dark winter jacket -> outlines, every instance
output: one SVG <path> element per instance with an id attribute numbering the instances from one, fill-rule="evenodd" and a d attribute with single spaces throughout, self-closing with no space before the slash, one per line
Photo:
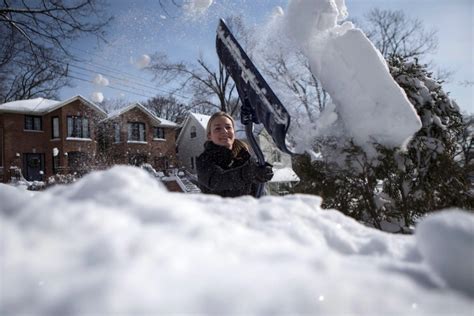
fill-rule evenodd
<path id="1" fill-rule="evenodd" d="M 197 159 L 197 170 L 198 180 L 200 188 L 203 193 L 216 194 L 225 197 L 233 197 L 254 194 L 255 186 L 255 171 L 258 167 L 256 162 L 245 148 L 241 148 L 236 154 L 226 147 L 217 145 L 210 141 L 207 141 L 204 146 L 205 150 Z"/>

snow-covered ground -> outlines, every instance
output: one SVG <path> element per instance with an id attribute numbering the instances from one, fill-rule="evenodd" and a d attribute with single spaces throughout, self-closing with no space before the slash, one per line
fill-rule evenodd
<path id="1" fill-rule="evenodd" d="M 474 315 L 474 216 L 459 210 L 443 211 L 422 220 L 413 236 L 393 235 L 368 228 L 334 210 L 321 210 L 319 197 L 304 195 L 277 197 L 224 199 L 216 196 L 169 193 L 143 170 L 131 167 L 118 166 L 107 171 L 95 172 L 70 185 L 53 187 L 43 192 L 31 192 L 0 184 L 0 277 L 0 315 L 154 315 L 190 313 L 222 315 L 236 314 L 255 315 L 297 314 L 316 315 Z"/>

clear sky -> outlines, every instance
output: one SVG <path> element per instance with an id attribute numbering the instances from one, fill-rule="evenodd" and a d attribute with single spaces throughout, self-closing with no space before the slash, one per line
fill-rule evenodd
<path id="1" fill-rule="evenodd" d="M 91 98 L 94 92 L 101 92 L 106 99 L 122 97 L 129 101 L 143 101 L 158 94 L 165 94 L 167 90 L 154 84 L 149 74 L 138 68 L 143 55 L 150 55 L 157 51 L 165 52 L 174 61 L 184 60 L 193 61 L 201 54 L 211 63 L 216 61 L 214 44 L 215 30 L 219 18 L 237 14 L 241 14 L 249 24 L 263 24 L 277 5 L 286 8 L 287 0 L 198 0 L 213 3 L 201 14 L 187 14 L 179 9 L 168 9 L 168 15 L 160 8 L 158 0 L 115 0 L 110 2 L 109 12 L 116 17 L 108 30 L 107 43 L 98 45 L 95 40 L 85 39 L 74 44 L 74 52 L 88 62 L 71 64 L 69 68 L 71 76 L 75 77 L 76 88 L 66 88 L 61 93 L 61 97 L 65 98 L 78 94 Z M 474 1 L 470 0 L 345 0 L 349 13 L 348 21 L 354 18 L 360 19 L 372 8 L 402 10 L 408 17 L 420 19 L 428 29 L 434 29 L 438 31 L 439 44 L 438 51 L 430 57 L 440 68 L 455 72 L 450 81 L 443 86 L 458 103 L 462 111 L 474 113 L 474 87 L 472 83 L 474 79 Z M 108 85 L 92 83 L 99 73 L 108 80 Z"/>

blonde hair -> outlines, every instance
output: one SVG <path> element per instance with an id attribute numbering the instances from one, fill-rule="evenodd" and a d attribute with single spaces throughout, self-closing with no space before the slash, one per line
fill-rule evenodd
<path id="1" fill-rule="evenodd" d="M 211 128 L 212 122 L 216 119 L 220 117 L 225 117 L 229 119 L 231 121 L 233 129 L 235 130 L 235 122 L 232 116 L 226 112 L 221 111 L 214 113 L 210 118 L 206 127 L 206 132 L 208 136 L 211 134 Z M 247 150 L 248 152 L 249 148 L 248 145 L 244 142 L 238 139 L 234 139 L 234 142 L 232 148 L 233 155 L 235 156 L 243 149 Z"/>

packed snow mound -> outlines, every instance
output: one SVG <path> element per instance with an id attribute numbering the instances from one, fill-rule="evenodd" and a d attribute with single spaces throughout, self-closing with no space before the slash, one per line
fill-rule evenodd
<path id="1" fill-rule="evenodd" d="M 368 228 L 334 210 L 321 210 L 321 198 L 315 196 L 297 195 L 256 199 L 249 197 L 229 199 L 208 195 L 189 195 L 167 192 L 163 186 L 141 169 L 130 167 L 115 167 L 107 171 L 95 172 L 70 185 L 54 187 L 43 192 L 30 192 L 0 184 L 0 240 L 0 256 L 2 271 L 0 293 L 0 315 L 118 315 L 205 314 L 224 315 L 247 314 L 297 314 L 326 315 L 347 314 L 370 315 L 472 315 L 473 300 L 461 293 L 443 285 L 436 270 L 430 269 L 418 251 L 417 239 L 413 236 L 392 235 Z M 443 270 L 458 269 L 457 263 L 445 260 Z M 455 241 L 465 235 L 452 230 L 449 238 Z M 427 223 L 423 228 L 435 236 L 434 226 Z M 461 241 L 467 253 L 471 246 Z"/>
<path id="2" fill-rule="evenodd" d="M 416 232 L 416 237 L 419 250 L 425 259 L 427 263 L 447 284 L 453 288 L 461 291 L 473 298 L 474 298 L 474 215 L 456 210 L 452 210 L 433 215 L 427 218 L 418 225 Z"/>
<path id="3" fill-rule="evenodd" d="M 335 127 L 339 133 L 342 125 L 345 136 L 363 148 L 370 158 L 376 155 L 372 143 L 382 144 L 388 147 L 402 147 L 421 127 L 421 122 L 414 108 L 403 91 L 391 76 L 385 61 L 379 52 L 362 31 L 349 22 L 339 25 L 338 21 L 347 16 L 347 10 L 343 0 L 290 0 L 287 9 L 287 14 L 281 19 L 290 38 L 296 42 L 308 59 L 312 72 L 321 82 L 323 88 L 330 94 L 336 108 L 328 107 L 339 118 L 339 124 Z M 320 134 L 331 135 L 332 130 L 319 131 Z"/>

